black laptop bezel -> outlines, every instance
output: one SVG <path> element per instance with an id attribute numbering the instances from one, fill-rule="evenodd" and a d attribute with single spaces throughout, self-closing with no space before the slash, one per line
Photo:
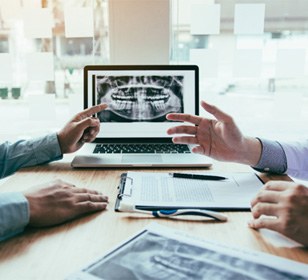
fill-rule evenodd
<path id="1" fill-rule="evenodd" d="M 88 99 L 88 71 L 119 71 L 134 70 L 141 71 L 139 70 L 152 71 L 150 70 L 157 71 L 161 70 L 164 71 L 172 70 L 185 71 L 194 71 L 195 75 L 195 111 L 196 115 L 199 115 L 199 67 L 196 65 L 88 65 L 84 67 L 84 109 L 89 108 Z M 124 138 L 105 138 L 97 137 L 94 142 L 97 143 L 145 143 L 172 143 L 172 137 L 156 138 L 130 138 L 132 137 Z"/>

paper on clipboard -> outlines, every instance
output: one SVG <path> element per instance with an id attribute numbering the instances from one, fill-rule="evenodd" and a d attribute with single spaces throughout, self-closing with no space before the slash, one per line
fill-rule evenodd
<path id="1" fill-rule="evenodd" d="M 232 210 L 250 210 L 250 202 L 253 197 L 260 189 L 263 185 L 262 181 L 253 173 L 240 173 L 222 174 L 229 179 L 220 181 L 215 181 L 175 178 L 166 173 L 150 172 L 129 172 L 122 175 L 118 199 L 115 207 L 117 211 L 121 203 L 135 206 L 140 209 L 151 209 L 190 208 L 209 209 Z"/>

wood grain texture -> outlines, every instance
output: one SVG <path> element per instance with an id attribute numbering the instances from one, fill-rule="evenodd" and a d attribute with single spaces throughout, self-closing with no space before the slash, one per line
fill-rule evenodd
<path id="1" fill-rule="evenodd" d="M 153 221 L 164 225 L 183 230 L 191 234 L 227 244 L 269 253 L 308 264 L 308 250 L 300 247 L 295 248 L 281 247 L 276 246 L 257 231 L 248 228 L 247 222 L 251 217 L 250 212 L 225 212 L 229 219 L 226 223 L 210 221 L 182 221 L 167 219 L 158 219 L 142 216 L 133 216 L 129 214 L 113 212 L 117 191 L 117 187 L 121 173 L 128 171 L 124 169 L 72 169 L 67 162 L 58 162 L 43 166 L 24 169 L 11 177 L 0 186 L 0 192 L 11 191 L 21 191 L 32 186 L 60 178 L 79 187 L 86 187 L 98 190 L 109 196 L 110 204 L 106 211 L 85 216 L 59 226 L 41 229 L 33 229 L 29 228 L 22 234 L 4 242 L 0 243 L 0 279 L 62 279 L 97 258 Z M 193 169 L 211 172 L 252 172 L 249 167 L 241 165 L 215 162 L 212 169 Z M 175 169 L 141 169 L 137 171 L 154 171 L 158 172 L 175 171 Z M 271 179 L 289 180 L 284 176 L 280 177 L 271 175 Z M 182 169 L 186 172 L 192 169 Z M 265 176 L 261 177 L 266 180 Z"/>

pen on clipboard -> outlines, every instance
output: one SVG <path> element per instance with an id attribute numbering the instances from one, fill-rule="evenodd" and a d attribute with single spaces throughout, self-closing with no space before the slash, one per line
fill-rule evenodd
<path id="1" fill-rule="evenodd" d="M 177 178 L 195 179 L 202 180 L 210 180 L 215 181 L 226 180 L 227 178 L 222 176 L 212 175 L 204 175 L 196 174 L 178 173 L 169 173 L 172 177 Z"/>
<path id="2" fill-rule="evenodd" d="M 201 216 L 211 218 L 220 221 L 227 221 L 227 216 L 221 213 L 209 210 L 201 209 L 178 209 L 146 210 L 142 210 L 137 208 L 133 205 L 122 203 L 121 202 L 119 209 L 117 210 L 121 211 L 126 212 L 140 213 L 154 216 L 155 217 L 168 218 L 176 216 L 187 216 L 185 215 Z"/>

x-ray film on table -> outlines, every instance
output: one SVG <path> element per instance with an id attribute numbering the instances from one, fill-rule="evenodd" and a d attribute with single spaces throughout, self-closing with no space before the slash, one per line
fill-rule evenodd
<path id="1" fill-rule="evenodd" d="M 217 280 L 234 279 L 254 279 L 265 280 L 270 279 L 274 280 L 289 279 L 308 279 L 308 274 L 306 265 L 271 255 L 234 247 L 205 240 L 153 223 L 140 233 L 136 234 L 133 238 L 121 244 L 116 248 L 104 256 L 81 271 L 74 274 L 66 280 L 125 279 L 133 280 L 146 279 L 150 280 L 159 279 L 173 280 L 200 279 L 213 279 Z"/>

